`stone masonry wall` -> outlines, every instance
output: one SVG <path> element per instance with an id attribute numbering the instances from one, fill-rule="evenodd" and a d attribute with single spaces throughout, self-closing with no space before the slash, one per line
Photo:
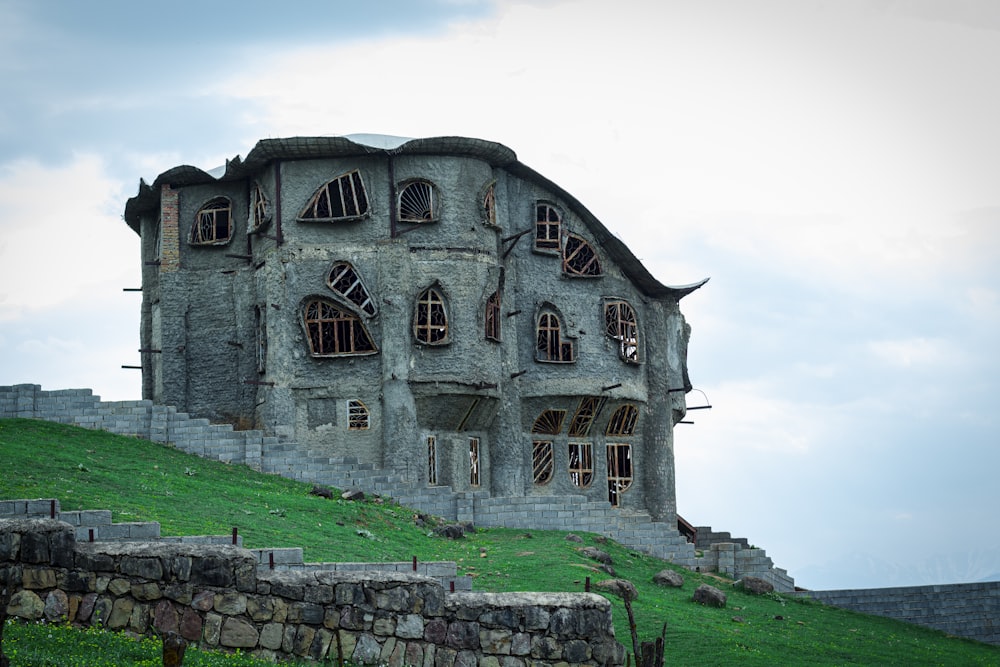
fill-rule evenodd
<path id="1" fill-rule="evenodd" d="M 255 556 L 240 547 L 129 542 L 107 543 L 77 543 L 71 525 L 47 519 L 0 520 L 0 583 L 10 588 L 7 614 L 29 620 L 65 621 L 145 634 L 173 632 L 207 647 L 247 650 L 258 656 L 348 660 L 363 664 L 414 665 L 425 667 L 525 667 L 530 664 L 622 665 L 625 648 L 615 640 L 610 603 L 603 597 L 587 593 L 447 593 L 436 580 L 416 575 L 378 572 L 288 572 L 258 571 Z"/>

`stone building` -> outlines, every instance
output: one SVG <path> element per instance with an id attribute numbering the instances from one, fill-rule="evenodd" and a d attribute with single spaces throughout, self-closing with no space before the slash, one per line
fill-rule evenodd
<path id="1" fill-rule="evenodd" d="M 440 488 L 442 493 L 481 499 L 577 498 L 612 511 L 643 513 L 676 536 L 673 428 L 686 412 L 688 327 L 679 309 L 679 300 L 706 282 L 671 288 L 657 281 L 625 246 L 571 194 L 522 163 L 507 146 L 459 136 L 418 139 L 357 135 L 261 140 L 247 155 L 211 172 L 184 165 L 167 170 L 127 202 L 124 220 L 140 236 L 143 267 L 141 327 L 143 398 L 210 420 L 258 429 L 313 456 L 353 462 L 388 475 L 400 489 Z"/>

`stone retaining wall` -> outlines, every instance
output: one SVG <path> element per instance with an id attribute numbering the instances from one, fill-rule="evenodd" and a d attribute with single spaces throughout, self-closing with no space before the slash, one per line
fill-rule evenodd
<path id="1" fill-rule="evenodd" d="M 143 634 L 161 634 L 170 631 L 208 647 L 245 650 L 262 657 L 344 658 L 361 664 L 418 665 L 425 667 L 526 667 L 530 664 L 621 665 L 625 648 L 615 640 L 610 603 L 601 596 L 585 593 L 447 593 L 436 580 L 418 575 L 380 572 L 282 572 L 259 569 L 254 554 L 236 546 L 122 542 L 77 544 L 71 525 L 48 519 L 0 520 L 0 581 L 11 589 L 7 614 L 29 620 L 67 621 L 80 625 L 96 625 Z"/>
<path id="2" fill-rule="evenodd" d="M 795 595 L 813 598 L 826 604 L 863 613 L 887 617 L 944 631 L 950 634 L 1000 646 L 1000 582 L 977 583 L 848 590 L 804 591 Z"/>

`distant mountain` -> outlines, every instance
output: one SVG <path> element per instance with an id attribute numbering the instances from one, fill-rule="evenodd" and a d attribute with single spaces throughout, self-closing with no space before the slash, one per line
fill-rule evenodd
<path id="1" fill-rule="evenodd" d="M 879 588 L 941 584 L 1000 581 L 1000 548 L 935 555 L 916 562 L 908 563 L 890 562 L 868 553 L 855 553 L 821 564 L 807 566 L 792 573 L 797 585 L 814 590 L 825 590 L 867 588 Z"/>

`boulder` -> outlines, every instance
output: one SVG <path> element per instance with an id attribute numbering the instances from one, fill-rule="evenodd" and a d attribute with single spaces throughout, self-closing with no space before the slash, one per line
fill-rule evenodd
<path id="1" fill-rule="evenodd" d="M 567 541 L 579 543 L 583 542 L 582 538 L 575 534 L 571 533 L 565 536 L 565 540 Z"/>
<path id="2" fill-rule="evenodd" d="M 364 500 L 365 497 L 364 492 L 358 489 L 354 489 L 345 491 L 341 494 L 341 498 L 348 501 L 359 501 Z"/>
<path id="3" fill-rule="evenodd" d="M 684 577 L 679 573 L 671 569 L 664 569 L 653 576 L 653 582 L 659 586 L 670 587 L 681 587 L 684 583 Z"/>
<path id="4" fill-rule="evenodd" d="M 584 556 L 602 563 L 611 564 L 612 560 L 611 556 L 606 552 L 594 547 L 585 547 L 579 550 Z"/>
<path id="5" fill-rule="evenodd" d="M 692 598 L 695 602 L 709 606 L 722 608 L 726 606 L 727 598 L 725 594 L 720 590 L 707 584 L 701 584 L 695 591 Z"/>
<path id="6" fill-rule="evenodd" d="M 773 592 L 774 588 L 770 582 L 757 577 L 745 576 L 734 584 L 747 592 L 757 595 L 761 595 Z"/>
<path id="7" fill-rule="evenodd" d="M 595 588 L 602 589 L 623 599 L 632 600 L 637 599 L 638 595 L 636 587 L 628 580 L 615 578 L 601 581 L 594 583 Z"/>

